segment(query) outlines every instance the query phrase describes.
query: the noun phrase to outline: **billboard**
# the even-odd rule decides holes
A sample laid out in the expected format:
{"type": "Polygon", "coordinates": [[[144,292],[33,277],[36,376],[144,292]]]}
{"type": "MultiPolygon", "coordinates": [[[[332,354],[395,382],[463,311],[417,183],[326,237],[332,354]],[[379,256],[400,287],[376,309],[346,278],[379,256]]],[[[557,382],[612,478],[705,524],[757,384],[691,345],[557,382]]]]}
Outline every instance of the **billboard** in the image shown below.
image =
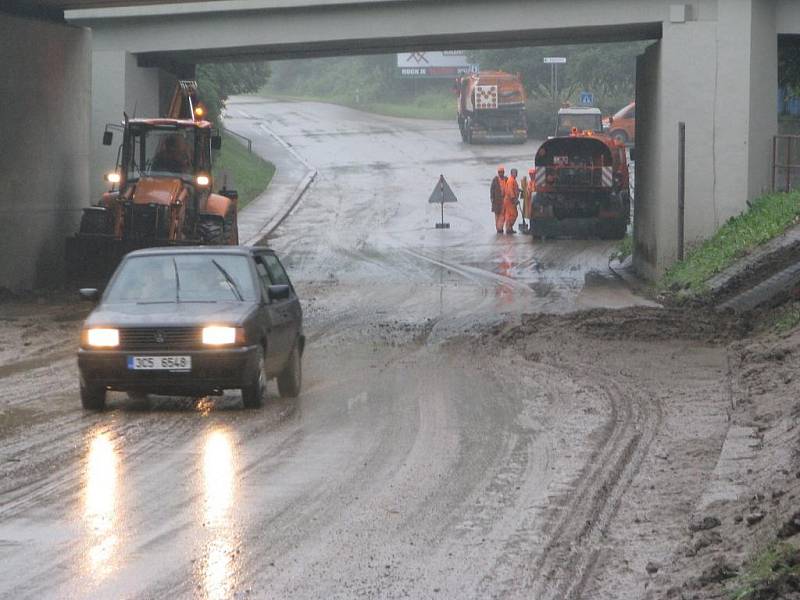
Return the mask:
{"type": "Polygon", "coordinates": [[[470,63],[464,51],[449,50],[451,51],[417,52],[397,54],[397,66],[401,77],[437,78],[454,78],[458,76],[478,71],[478,65],[470,63]]]}

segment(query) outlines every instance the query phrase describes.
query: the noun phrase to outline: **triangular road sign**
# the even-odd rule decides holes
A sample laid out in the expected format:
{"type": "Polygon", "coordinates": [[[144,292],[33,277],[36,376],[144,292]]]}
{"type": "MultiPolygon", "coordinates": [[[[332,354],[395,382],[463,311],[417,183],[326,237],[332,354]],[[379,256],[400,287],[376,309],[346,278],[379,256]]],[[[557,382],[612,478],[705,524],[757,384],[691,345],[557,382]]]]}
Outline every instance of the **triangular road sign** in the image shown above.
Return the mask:
{"type": "Polygon", "coordinates": [[[429,199],[429,203],[450,203],[457,202],[457,199],[454,193],[446,181],[443,175],[440,175],[440,178],[435,187],[429,199]]]}

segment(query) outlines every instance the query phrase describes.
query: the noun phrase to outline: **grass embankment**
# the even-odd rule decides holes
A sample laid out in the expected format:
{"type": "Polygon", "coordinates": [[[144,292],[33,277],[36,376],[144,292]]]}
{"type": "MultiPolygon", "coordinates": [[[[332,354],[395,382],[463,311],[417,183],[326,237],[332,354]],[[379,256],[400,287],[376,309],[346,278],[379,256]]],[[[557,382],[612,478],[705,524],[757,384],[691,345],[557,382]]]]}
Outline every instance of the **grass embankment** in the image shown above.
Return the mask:
{"type": "Polygon", "coordinates": [[[737,577],[729,589],[731,600],[759,600],[763,598],[785,598],[783,594],[794,588],[793,582],[800,578],[800,550],[788,543],[780,543],[769,547],[763,551],[751,562],[743,573],[737,577]]]}
{"type": "Polygon", "coordinates": [[[800,191],[786,194],[772,194],[761,197],[752,203],[749,210],[736,217],[732,218],[718,230],[714,236],[697,247],[689,251],[685,259],[672,266],[661,280],[659,287],[666,290],[678,290],[685,289],[699,295],[706,291],[709,279],[752,251],[758,246],[781,234],[790,226],[800,221],[800,191]]]}
{"type": "Polygon", "coordinates": [[[213,176],[216,187],[220,189],[225,181],[227,188],[237,190],[239,194],[239,210],[243,208],[255,198],[266,190],[275,173],[275,165],[248,151],[241,141],[234,136],[224,132],[222,147],[215,158],[213,170],[213,176]]]}
{"type": "Polygon", "coordinates": [[[616,246],[610,257],[613,260],[617,260],[621,262],[625,261],[633,252],[633,236],[629,231],[625,236],[616,246]]]}
{"type": "Polygon", "coordinates": [[[351,96],[332,95],[328,96],[315,95],[286,95],[266,88],[259,93],[265,97],[281,100],[302,101],[314,101],[335,104],[370,113],[394,117],[436,120],[456,120],[456,100],[452,94],[433,92],[425,92],[413,97],[403,98],[395,102],[382,101],[366,102],[358,102],[351,96]]]}

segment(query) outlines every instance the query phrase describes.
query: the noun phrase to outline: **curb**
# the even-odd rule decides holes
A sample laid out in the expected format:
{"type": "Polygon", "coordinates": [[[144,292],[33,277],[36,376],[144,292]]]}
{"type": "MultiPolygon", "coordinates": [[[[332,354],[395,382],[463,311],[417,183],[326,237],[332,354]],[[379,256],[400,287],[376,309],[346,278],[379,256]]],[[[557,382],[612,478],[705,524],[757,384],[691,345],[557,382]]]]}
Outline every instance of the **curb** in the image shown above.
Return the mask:
{"type": "Polygon", "coordinates": [[[251,246],[260,244],[269,236],[287,219],[316,179],[318,171],[287,142],[268,127],[262,123],[258,126],[269,135],[307,169],[306,174],[295,189],[289,198],[288,207],[278,215],[277,219],[273,219],[267,222],[252,236],[248,239],[243,241],[243,245],[251,246]]]}

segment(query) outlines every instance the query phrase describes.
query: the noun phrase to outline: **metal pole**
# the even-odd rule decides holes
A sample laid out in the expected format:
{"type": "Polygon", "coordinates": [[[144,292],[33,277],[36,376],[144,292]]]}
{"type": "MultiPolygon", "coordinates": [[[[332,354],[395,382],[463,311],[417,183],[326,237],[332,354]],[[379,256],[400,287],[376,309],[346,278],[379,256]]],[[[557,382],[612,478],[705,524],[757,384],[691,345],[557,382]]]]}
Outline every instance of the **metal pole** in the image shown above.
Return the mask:
{"type": "Polygon", "coordinates": [[[777,158],[778,136],[773,136],[772,159],[772,180],[771,191],[774,193],[776,189],[777,165],[777,158]]]}
{"type": "Polygon", "coordinates": [[[559,91],[558,68],[558,65],[556,64],[554,65],[555,87],[555,92],[556,104],[557,108],[560,104],[559,91]]]}
{"type": "Polygon", "coordinates": [[[785,163],[786,167],[786,187],[785,192],[790,192],[791,188],[791,178],[792,164],[791,160],[792,154],[792,147],[794,139],[790,137],[787,140],[787,154],[785,163]]]}
{"type": "Polygon", "coordinates": [[[679,122],[678,127],[679,142],[678,149],[678,246],[678,260],[684,260],[685,220],[685,147],[686,143],[685,134],[685,122],[679,122]]]}

